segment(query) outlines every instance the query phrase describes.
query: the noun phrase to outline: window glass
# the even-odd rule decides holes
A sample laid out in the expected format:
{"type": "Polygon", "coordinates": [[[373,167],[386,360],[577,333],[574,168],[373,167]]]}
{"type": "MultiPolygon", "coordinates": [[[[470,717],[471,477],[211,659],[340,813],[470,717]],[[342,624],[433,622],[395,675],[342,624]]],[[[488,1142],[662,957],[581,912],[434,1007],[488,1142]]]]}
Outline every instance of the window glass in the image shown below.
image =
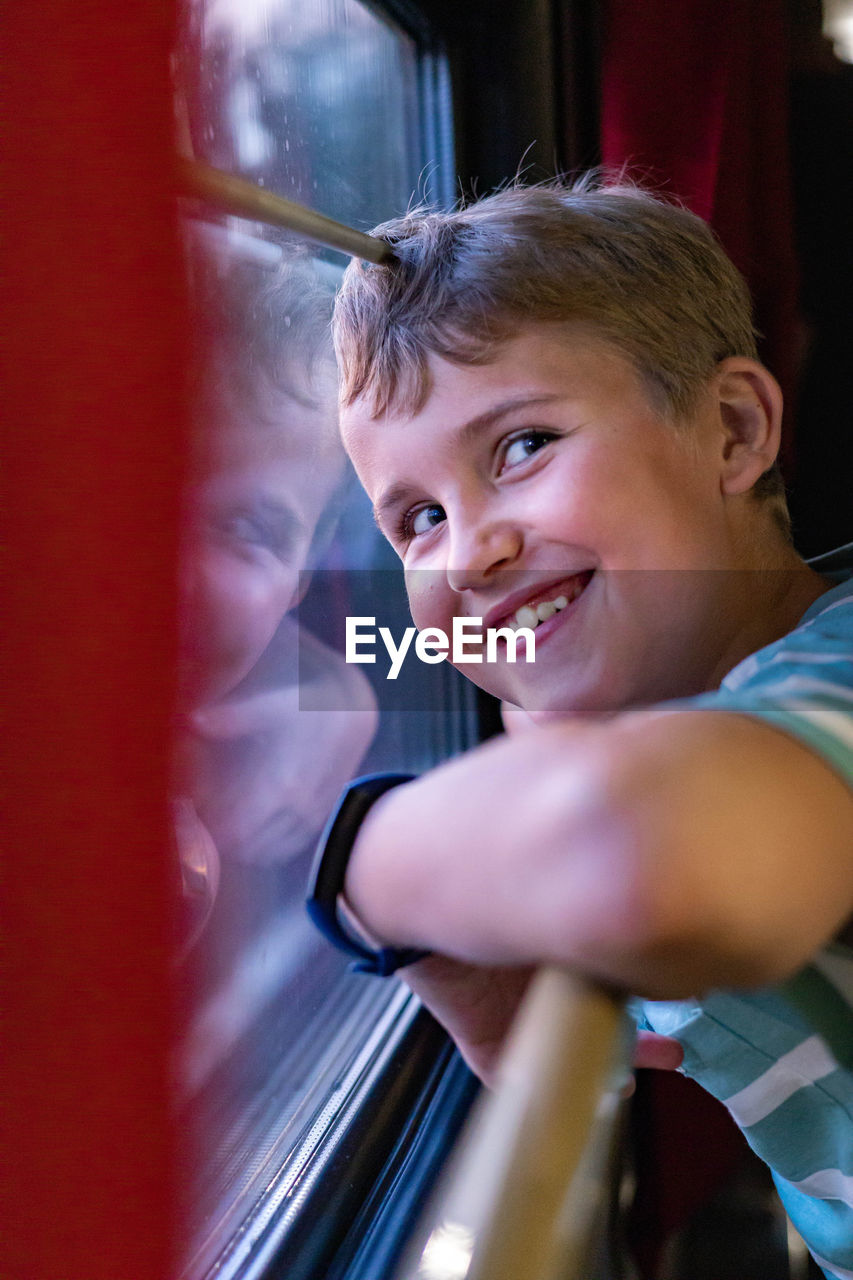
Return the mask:
{"type": "MultiPolygon", "coordinates": [[[[307,873],[317,836],[345,780],[382,767],[418,771],[473,742],[477,725],[471,696],[448,666],[424,668],[430,691],[395,705],[367,668],[346,663],[339,644],[344,618],[380,598],[385,621],[409,624],[401,577],[344,458],[337,434],[335,373],[329,335],[330,306],[345,260],[276,231],[186,200],[182,219],[193,322],[190,388],[194,426],[187,476],[173,813],[183,909],[180,966],[182,1036],[174,1067],[184,1155],[185,1280],[237,1274],[272,1214],[299,1203],[292,1191],[310,1146],[346,1104],[347,1092],[411,1005],[399,983],[349,974],[346,960],[314,934],[303,907],[307,873]]],[[[417,51],[410,37],[353,0],[193,0],[175,65],[180,144],[205,162],[241,174],[350,224],[363,226],[405,210],[426,161],[417,88],[417,51]]]]}
{"type": "Polygon", "coordinates": [[[187,15],[183,55],[187,122],[194,156],[358,228],[368,228],[405,207],[421,168],[417,51],[413,40],[374,11],[352,0],[195,0],[187,15]]]}

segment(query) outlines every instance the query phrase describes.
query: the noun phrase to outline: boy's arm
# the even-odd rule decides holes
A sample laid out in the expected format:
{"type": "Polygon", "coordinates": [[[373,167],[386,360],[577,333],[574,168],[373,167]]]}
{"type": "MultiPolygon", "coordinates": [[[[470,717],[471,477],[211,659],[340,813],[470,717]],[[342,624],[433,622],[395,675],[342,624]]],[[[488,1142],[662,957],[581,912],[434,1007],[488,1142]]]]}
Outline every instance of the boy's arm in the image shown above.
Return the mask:
{"type": "Polygon", "coordinates": [[[779,980],[794,971],[841,929],[853,912],[853,797],[842,781],[818,756],[784,733],[755,720],[722,711],[636,712],[603,722],[568,722],[488,744],[385,796],[370,813],[354,848],[346,885],[347,897],[360,920],[385,943],[419,945],[474,966],[570,965],[597,978],[652,997],[675,998],[718,986],[751,986],[779,980]]]}

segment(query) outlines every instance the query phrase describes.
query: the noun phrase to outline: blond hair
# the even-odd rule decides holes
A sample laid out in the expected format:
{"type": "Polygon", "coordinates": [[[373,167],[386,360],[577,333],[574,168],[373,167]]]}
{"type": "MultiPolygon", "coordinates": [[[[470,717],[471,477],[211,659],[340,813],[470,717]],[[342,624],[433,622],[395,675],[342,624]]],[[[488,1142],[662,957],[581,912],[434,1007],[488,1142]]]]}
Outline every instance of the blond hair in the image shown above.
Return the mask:
{"type": "MultiPolygon", "coordinates": [[[[333,329],[341,376],[342,405],[363,401],[375,417],[392,410],[413,414],[423,407],[431,388],[428,357],[431,353],[459,364],[487,364],[522,323],[578,322],[615,347],[631,361],[646,384],[655,407],[676,422],[686,419],[719,361],[731,355],[758,358],[748,286],[708,226],[689,211],[639,187],[622,182],[609,185],[589,176],[572,184],[557,181],[535,186],[514,185],[446,213],[419,207],[373,230],[392,245],[395,259],[381,266],[355,260],[348,267],[336,305],[333,329]]],[[[755,496],[775,499],[782,525],[787,522],[781,476],[775,465],[755,485],[755,496]]]]}

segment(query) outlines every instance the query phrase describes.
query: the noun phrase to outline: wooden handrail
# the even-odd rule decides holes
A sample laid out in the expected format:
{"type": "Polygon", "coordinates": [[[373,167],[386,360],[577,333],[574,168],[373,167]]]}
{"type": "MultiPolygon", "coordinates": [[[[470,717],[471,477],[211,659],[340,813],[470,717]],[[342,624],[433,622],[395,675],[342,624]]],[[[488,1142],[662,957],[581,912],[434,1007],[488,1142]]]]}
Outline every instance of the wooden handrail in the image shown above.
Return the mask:
{"type": "Polygon", "coordinates": [[[628,1021],[621,1001],[565,971],[549,968],[537,974],[510,1034],[494,1092],[481,1098],[398,1273],[397,1280],[576,1280],[583,1280],[585,1259],[608,1197],[607,1177],[622,1090],[629,1073],[628,1021]]]}

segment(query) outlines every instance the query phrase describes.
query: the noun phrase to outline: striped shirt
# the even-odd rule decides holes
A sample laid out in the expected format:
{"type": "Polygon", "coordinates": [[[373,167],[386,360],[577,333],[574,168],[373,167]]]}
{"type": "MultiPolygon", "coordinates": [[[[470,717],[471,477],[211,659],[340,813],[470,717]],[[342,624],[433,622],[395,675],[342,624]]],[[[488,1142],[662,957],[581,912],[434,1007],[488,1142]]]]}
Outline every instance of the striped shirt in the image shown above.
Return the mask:
{"type": "MultiPolygon", "coordinates": [[[[834,941],[790,980],[762,990],[714,992],[699,1001],[644,1001],[642,1025],[661,1034],[675,1036],[685,1048],[683,1070],[725,1104],[752,1147],[768,1163],[785,1209],[827,1277],[853,1280],[853,948],[834,941]]],[[[840,584],[818,598],[789,635],[750,656],[730,672],[717,691],[686,703],[756,716],[792,734],[816,752],[853,788],[853,543],[811,565],[840,584]]]]}

